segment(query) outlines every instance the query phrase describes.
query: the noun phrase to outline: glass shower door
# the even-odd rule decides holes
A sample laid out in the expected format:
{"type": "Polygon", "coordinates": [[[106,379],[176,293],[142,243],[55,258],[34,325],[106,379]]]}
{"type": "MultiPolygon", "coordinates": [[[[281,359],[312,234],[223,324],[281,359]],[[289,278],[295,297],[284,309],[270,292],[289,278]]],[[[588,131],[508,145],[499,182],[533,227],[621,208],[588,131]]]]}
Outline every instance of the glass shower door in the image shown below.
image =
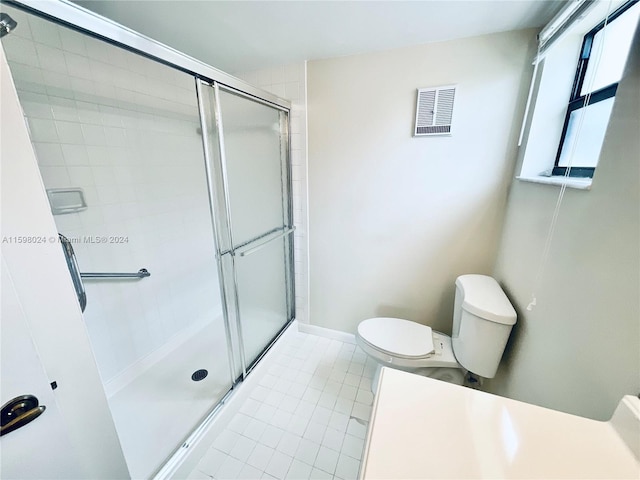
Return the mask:
{"type": "Polygon", "coordinates": [[[293,317],[292,254],[292,227],[289,189],[288,134],[288,112],[217,85],[210,86],[203,83],[200,88],[203,105],[203,130],[208,130],[208,153],[214,164],[213,178],[223,197],[218,199],[220,210],[225,212],[226,217],[218,222],[218,242],[225,269],[225,278],[231,304],[229,310],[235,318],[234,323],[238,339],[237,348],[244,372],[250,368],[272,341],[293,317]]]}
{"type": "Polygon", "coordinates": [[[1,38],[28,126],[56,226],[72,245],[86,293],[84,319],[129,470],[133,478],[150,478],[232,387],[232,375],[220,287],[205,172],[194,78],[187,74],[2,3],[2,11],[17,21],[17,29],[1,38]],[[135,275],[142,266],[150,275],[135,275]]]}

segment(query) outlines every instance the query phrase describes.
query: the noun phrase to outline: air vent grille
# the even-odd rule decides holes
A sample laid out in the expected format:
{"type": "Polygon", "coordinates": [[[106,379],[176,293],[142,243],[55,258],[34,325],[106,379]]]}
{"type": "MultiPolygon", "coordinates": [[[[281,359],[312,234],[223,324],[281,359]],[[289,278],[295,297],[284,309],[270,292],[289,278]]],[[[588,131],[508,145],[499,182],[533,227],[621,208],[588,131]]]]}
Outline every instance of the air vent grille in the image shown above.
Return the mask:
{"type": "Polygon", "coordinates": [[[445,87],[439,87],[418,89],[416,111],[415,136],[442,135],[451,135],[451,127],[456,86],[447,86],[445,87]]]}

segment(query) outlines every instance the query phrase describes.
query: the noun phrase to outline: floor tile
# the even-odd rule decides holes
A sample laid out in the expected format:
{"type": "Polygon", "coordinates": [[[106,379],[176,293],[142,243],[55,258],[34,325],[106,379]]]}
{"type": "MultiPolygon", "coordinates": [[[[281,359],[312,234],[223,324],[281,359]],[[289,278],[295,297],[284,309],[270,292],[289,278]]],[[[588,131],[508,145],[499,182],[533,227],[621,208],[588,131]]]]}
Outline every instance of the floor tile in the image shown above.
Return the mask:
{"type": "Polygon", "coordinates": [[[288,431],[297,435],[302,436],[305,432],[308,424],[308,420],[295,414],[290,423],[288,424],[287,429],[288,431]]]}
{"type": "Polygon", "coordinates": [[[263,401],[265,404],[270,405],[276,407],[278,407],[280,403],[284,397],[283,393],[272,390],[268,390],[269,393],[266,395],[263,401]]]}
{"type": "MultiPolygon", "coordinates": [[[[291,413],[295,412],[300,402],[300,400],[290,395],[285,395],[279,407],[282,410],[291,413]]],[[[291,390],[291,386],[290,388],[287,390],[291,390]]]]}
{"type": "Polygon", "coordinates": [[[350,434],[346,434],[343,441],[341,448],[341,452],[355,459],[360,460],[361,458],[364,446],[364,439],[356,437],[350,434]]]}
{"type": "Polygon", "coordinates": [[[356,402],[353,407],[351,414],[351,416],[365,421],[369,420],[371,416],[372,408],[370,405],[366,405],[356,402]]]}
{"type": "Polygon", "coordinates": [[[269,447],[274,448],[279,444],[281,438],[284,433],[284,430],[279,428],[272,425],[268,425],[259,440],[259,444],[260,443],[269,447]]]}
{"type": "Polygon", "coordinates": [[[332,414],[332,410],[328,408],[320,406],[317,406],[315,409],[313,414],[310,420],[312,423],[316,423],[324,425],[327,425],[332,414]]]}
{"type": "Polygon", "coordinates": [[[229,454],[235,445],[238,440],[240,436],[239,434],[230,430],[225,430],[217,437],[213,444],[213,447],[227,454],[229,454]]]}
{"type": "MultiPolygon", "coordinates": [[[[211,480],[213,477],[202,472],[196,470],[189,475],[189,480],[211,480]]],[[[305,477],[308,478],[308,477],[309,476],[305,477]]]]}
{"type": "Polygon", "coordinates": [[[249,400],[248,398],[240,408],[240,412],[252,417],[254,416],[259,407],[260,407],[261,403],[255,400],[250,398],[249,400]]]}
{"type": "Polygon", "coordinates": [[[312,470],[309,478],[312,480],[330,480],[334,477],[332,475],[326,472],[316,468],[313,468],[312,470]]]}
{"type": "Polygon", "coordinates": [[[246,463],[260,470],[264,471],[275,451],[275,450],[269,447],[259,444],[255,448],[252,453],[249,457],[246,463]]]}
{"type": "Polygon", "coordinates": [[[223,480],[226,479],[236,479],[244,466],[244,463],[232,457],[227,456],[220,467],[215,474],[215,478],[223,480]]]}
{"type": "Polygon", "coordinates": [[[366,423],[365,423],[354,418],[350,418],[347,429],[347,433],[359,438],[364,439],[366,435],[367,429],[366,423]]]}
{"type": "Polygon", "coordinates": [[[261,478],[262,472],[254,467],[247,464],[245,464],[242,469],[239,473],[237,477],[238,479],[249,480],[255,480],[261,478]]]}
{"type": "Polygon", "coordinates": [[[348,385],[343,384],[339,394],[340,397],[346,398],[350,400],[355,400],[357,393],[358,389],[355,387],[348,385]]]}
{"type": "Polygon", "coordinates": [[[338,461],[339,453],[333,450],[323,446],[321,446],[319,450],[318,454],[314,463],[314,467],[318,468],[333,475],[338,461]]]}
{"type": "Polygon", "coordinates": [[[242,413],[237,413],[232,419],[227,427],[228,429],[237,433],[242,433],[251,419],[249,416],[242,413]]]}
{"type": "Polygon", "coordinates": [[[233,418],[213,442],[190,476],[188,480],[229,479],[259,479],[296,480],[321,479],[351,480],[357,478],[374,397],[371,391],[371,379],[375,371],[375,364],[354,344],[297,332],[293,332],[280,338],[285,344],[271,360],[233,418]]]}
{"type": "Polygon", "coordinates": [[[372,405],[373,401],[373,394],[370,390],[360,389],[357,391],[356,402],[362,403],[366,405],[372,405]]]}
{"type": "Polygon", "coordinates": [[[233,448],[230,452],[230,456],[239,460],[245,463],[257,444],[257,442],[241,435],[233,448]]]}
{"type": "Polygon", "coordinates": [[[360,383],[361,379],[361,377],[357,375],[349,373],[347,373],[343,382],[345,384],[352,386],[358,387],[360,383]]]}
{"type": "Polygon", "coordinates": [[[313,441],[317,443],[321,443],[326,429],[326,425],[323,425],[318,423],[310,422],[305,431],[303,438],[313,441]]]}
{"type": "Polygon", "coordinates": [[[243,433],[243,435],[251,439],[258,441],[264,432],[267,426],[267,423],[261,421],[256,419],[251,419],[248,423],[243,433]]]}
{"type": "Polygon", "coordinates": [[[207,452],[200,461],[195,469],[212,476],[214,475],[224,460],[228,456],[220,451],[212,447],[207,452]]]}
{"type": "Polygon", "coordinates": [[[285,432],[282,437],[276,449],[281,452],[291,456],[295,456],[296,451],[302,439],[303,438],[290,432],[285,432]]]}
{"type": "Polygon", "coordinates": [[[350,414],[353,407],[354,401],[345,398],[339,397],[338,398],[334,407],[334,412],[342,413],[348,415],[350,414]]]}
{"type": "Polygon", "coordinates": [[[339,457],[335,472],[336,476],[344,480],[354,480],[357,478],[360,462],[357,460],[343,454],[339,456],[339,457]]]}
{"type": "Polygon", "coordinates": [[[273,406],[265,404],[261,404],[254,416],[256,419],[266,423],[269,423],[272,418],[276,412],[276,408],[273,406]]]}
{"type": "Polygon", "coordinates": [[[281,410],[277,410],[272,418],[269,423],[274,426],[286,430],[293,417],[293,414],[281,410]]]}
{"type": "Polygon", "coordinates": [[[320,448],[320,444],[303,438],[300,443],[294,457],[299,460],[310,465],[314,464],[317,454],[320,448]]]}
{"type": "Polygon", "coordinates": [[[345,434],[344,431],[341,431],[330,428],[326,429],[321,445],[336,451],[340,451],[341,449],[345,434]]]}
{"type": "Polygon", "coordinates": [[[285,478],[288,480],[307,480],[311,473],[313,467],[307,464],[296,459],[295,458],[292,462],[285,478]]]}
{"type": "Polygon", "coordinates": [[[318,401],[318,406],[321,406],[330,409],[331,411],[334,407],[338,397],[335,394],[327,392],[323,392],[321,396],[318,401]]]}
{"type": "Polygon", "coordinates": [[[265,472],[279,479],[284,479],[293,460],[294,459],[290,456],[278,451],[276,451],[273,455],[270,461],[265,470],[265,472]]]}
{"type": "Polygon", "coordinates": [[[349,417],[348,415],[339,412],[333,411],[328,423],[328,427],[338,430],[342,431],[342,432],[346,431],[348,425],[349,417]]]}

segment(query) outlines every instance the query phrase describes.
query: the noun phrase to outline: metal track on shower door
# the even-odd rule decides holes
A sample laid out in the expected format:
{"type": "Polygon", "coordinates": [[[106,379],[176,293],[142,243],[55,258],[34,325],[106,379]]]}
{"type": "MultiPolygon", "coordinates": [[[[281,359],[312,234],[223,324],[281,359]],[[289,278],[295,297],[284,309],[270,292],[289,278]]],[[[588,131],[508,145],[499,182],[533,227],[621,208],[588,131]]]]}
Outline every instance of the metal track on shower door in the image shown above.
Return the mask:
{"type": "Polygon", "coordinates": [[[240,92],[252,99],[264,102],[273,107],[281,110],[290,111],[291,103],[287,100],[252,85],[175,49],[163,44],[67,0],[50,1],[34,0],[2,0],[2,2],[43,17],[54,20],[71,28],[121,47],[211,82],[218,82],[240,92]]]}

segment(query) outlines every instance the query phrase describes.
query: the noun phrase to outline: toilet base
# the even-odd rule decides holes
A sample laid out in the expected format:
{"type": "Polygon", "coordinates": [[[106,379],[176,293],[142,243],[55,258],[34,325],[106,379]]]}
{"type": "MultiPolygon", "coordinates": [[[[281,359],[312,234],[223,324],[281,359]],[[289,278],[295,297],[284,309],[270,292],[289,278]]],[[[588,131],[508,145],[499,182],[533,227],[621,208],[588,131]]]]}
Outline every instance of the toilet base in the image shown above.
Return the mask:
{"type": "Polygon", "coordinates": [[[392,367],[378,363],[376,365],[376,370],[371,385],[371,390],[374,395],[376,394],[381,370],[383,366],[390,368],[393,368],[411,373],[436,379],[458,385],[464,385],[466,371],[461,368],[433,367],[429,368],[430,367],[414,368],[416,369],[398,367],[396,366],[392,367]]]}

